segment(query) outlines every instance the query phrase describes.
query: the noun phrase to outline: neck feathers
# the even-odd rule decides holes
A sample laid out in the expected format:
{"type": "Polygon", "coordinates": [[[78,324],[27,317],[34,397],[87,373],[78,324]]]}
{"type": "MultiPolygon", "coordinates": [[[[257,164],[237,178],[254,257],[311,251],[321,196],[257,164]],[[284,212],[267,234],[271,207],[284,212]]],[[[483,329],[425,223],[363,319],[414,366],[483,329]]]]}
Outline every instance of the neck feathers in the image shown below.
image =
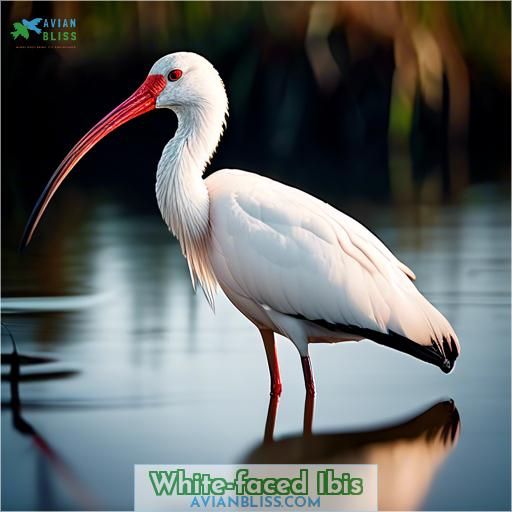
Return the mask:
{"type": "Polygon", "coordinates": [[[207,188],[202,178],[204,170],[215,150],[223,130],[225,115],[225,111],[208,104],[200,106],[192,106],[185,108],[174,107],[178,120],[178,128],[174,138],[165,146],[158,166],[156,188],[157,201],[163,218],[172,233],[178,238],[184,255],[187,260],[194,288],[198,280],[212,308],[217,284],[209,259],[208,252],[210,231],[209,227],[209,198],[207,188]]]}

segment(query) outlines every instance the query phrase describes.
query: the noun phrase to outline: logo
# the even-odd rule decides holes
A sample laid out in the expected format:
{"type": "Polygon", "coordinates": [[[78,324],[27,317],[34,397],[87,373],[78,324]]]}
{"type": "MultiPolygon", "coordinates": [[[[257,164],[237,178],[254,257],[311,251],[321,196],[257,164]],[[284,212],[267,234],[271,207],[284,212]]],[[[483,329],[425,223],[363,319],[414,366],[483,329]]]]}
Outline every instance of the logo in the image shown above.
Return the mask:
{"type": "Polygon", "coordinates": [[[194,465],[135,465],[135,511],[154,512],[160,511],[239,512],[246,510],[253,512],[264,511],[297,512],[298,510],[323,512],[349,510],[353,512],[362,511],[368,512],[377,510],[377,465],[372,465],[250,465],[214,465],[210,466],[194,465]]]}
{"type": "Polygon", "coordinates": [[[37,34],[41,34],[42,30],[36,26],[42,21],[42,18],[36,18],[30,21],[24,19],[20,22],[15,22],[13,25],[14,31],[10,32],[13,39],[17,39],[20,36],[25,39],[29,39],[31,30],[37,34]]]}
{"type": "Polygon", "coordinates": [[[78,38],[77,23],[77,18],[47,18],[39,17],[31,20],[23,19],[20,21],[15,21],[12,25],[13,30],[10,33],[12,38],[16,43],[16,48],[76,48],[76,43],[78,38]]]}

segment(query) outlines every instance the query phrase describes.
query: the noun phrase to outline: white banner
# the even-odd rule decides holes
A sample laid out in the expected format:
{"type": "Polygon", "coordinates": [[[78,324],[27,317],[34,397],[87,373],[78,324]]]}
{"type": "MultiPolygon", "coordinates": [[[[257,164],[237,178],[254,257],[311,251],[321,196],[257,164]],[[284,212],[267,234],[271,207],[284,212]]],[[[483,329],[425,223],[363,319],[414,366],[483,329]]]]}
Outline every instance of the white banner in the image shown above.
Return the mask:
{"type": "Polygon", "coordinates": [[[377,510],[377,465],[339,465],[326,465],[135,465],[135,511],[215,511],[224,510],[281,511],[295,510],[331,512],[343,510],[371,512],[377,510]]]}

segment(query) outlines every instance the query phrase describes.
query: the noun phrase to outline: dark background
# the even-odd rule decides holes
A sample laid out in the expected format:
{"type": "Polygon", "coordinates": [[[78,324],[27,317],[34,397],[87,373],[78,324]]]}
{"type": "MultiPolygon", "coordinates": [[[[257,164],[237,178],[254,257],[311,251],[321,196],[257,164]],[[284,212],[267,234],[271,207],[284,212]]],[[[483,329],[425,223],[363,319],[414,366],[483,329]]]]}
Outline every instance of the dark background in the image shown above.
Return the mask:
{"type": "MultiPolygon", "coordinates": [[[[404,203],[463,201],[472,183],[495,183],[508,193],[510,157],[510,2],[315,3],[143,2],[2,2],[2,105],[2,220],[4,245],[15,246],[36,198],[66,152],[91,126],[141,84],[153,62],[166,53],[183,50],[196,51],[208,58],[218,69],[225,82],[231,104],[227,130],[209,170],[227,167],[250,169],[300,187],[339,206],[379,202],[404,203]],[[76,17],[78,38],[75,49],[22,49],[9,36],[13,20],[38,17],[76,17]]],[[[172,113],[158,111],[130,123],[101,143],[80,163],[58,196],[71,197],[76,208],[88,206],[88,190],[114,197],[125,207],[155,211],[154,174],[162,148],[174,131],[177,123],[172,113]]]]}

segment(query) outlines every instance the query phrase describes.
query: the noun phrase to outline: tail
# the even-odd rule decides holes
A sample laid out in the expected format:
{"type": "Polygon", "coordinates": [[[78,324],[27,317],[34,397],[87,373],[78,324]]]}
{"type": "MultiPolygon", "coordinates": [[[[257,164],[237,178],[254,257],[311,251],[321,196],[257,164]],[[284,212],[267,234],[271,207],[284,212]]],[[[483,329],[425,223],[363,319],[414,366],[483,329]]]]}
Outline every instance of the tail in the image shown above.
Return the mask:
{"type": "Polygon", "coordinates": [[[413,334],[404,332],[402,326],[388,328],[381,331],[375,329],[361,327],[356,325],[338,324],[331,323],[324,320],[310,320],[300,315],[292,315],[296,318],[308,321],[332,332],[341,333],[345,336],[349,334],[356,336],[356,339],[366,338],[380,344],[407,354],[423,361],[437,366],[445,373],[450,373],[455,366],[455,362],[460,352],[460,346],[456,334],[446,319],[425,299],[421,296],[428,306],[423,305],[425,309],[429,310],[430,316],[419,321],[413,334]],[[419,328],[425,331],[417,338],[419,328]]]}
{"type": "Polygon", "coordinates": [[[12,31],[11,34],[14,40],[16,40],[19,35],[19,32],[17,31],[12,31]]]}
{"type": "Polygon", "coordinates": [[[445,359],[444,366],[440,367],[445,373],[449,373],[454,369],[456,360],[460,354],[461,350],[458,338],[453,328],[446,318],[429,302],[423,297],[425,304],[425,308],[427,312],[427,317],[432,329],[432,343],[437,346],[440,352],[444,355],[445,359]]]}
{"type": "Polygon", "coordinates": [[[32,30],[36,32],[38,34],[39,34],[43,31],[41,29],[34,26],[33,26],[32,30]]]}
{"type": "Polygon", "coordinates": [[[382,330],[371,329],[352,326],[344,326],[344,332],[354,334],[410,355],[439,367],[445,373],[449,373],[454,369],[456,360],[460,353],[460,345],[455,331],[447,320],[416,288],[413,283],[409,281],[405,288],[396,294],[391,300],[388,320],[383,325],[382,330]]]}
{"type": "Polygon", "coordinates": [[[460,345],[455,331],[446,319],[416,288],[412,282],[403,275],[400,286],[395,288],[392,294],[388,294],[386,298],[386,308],[382,308],[378,317],[372,318],[372,327],[364,327],[359,325],[340,323],[332,323],[323,319],[309,319],[301,315],[292,315],[296,318],[313,323],[329,331],[344,335],[354,335],[357,339],[366,338],[385,346],[400,351],[437,366],[445,373],[449,373],[454,369],[456,360],[460,353],[460,345]]]}
{"type": "Polygon", "coordinates": [[[408,353],[428,362],[435,364],[445,373],[450,373],[455,366],[455,362],[461,351],[459,340],[453,328],[445,317],[414,287],[414,291],[409,289],[405,300],[400,303],[399,316],[395,316],[390,323],[388,333],[400,346],[408,339],[408,353]]]}

